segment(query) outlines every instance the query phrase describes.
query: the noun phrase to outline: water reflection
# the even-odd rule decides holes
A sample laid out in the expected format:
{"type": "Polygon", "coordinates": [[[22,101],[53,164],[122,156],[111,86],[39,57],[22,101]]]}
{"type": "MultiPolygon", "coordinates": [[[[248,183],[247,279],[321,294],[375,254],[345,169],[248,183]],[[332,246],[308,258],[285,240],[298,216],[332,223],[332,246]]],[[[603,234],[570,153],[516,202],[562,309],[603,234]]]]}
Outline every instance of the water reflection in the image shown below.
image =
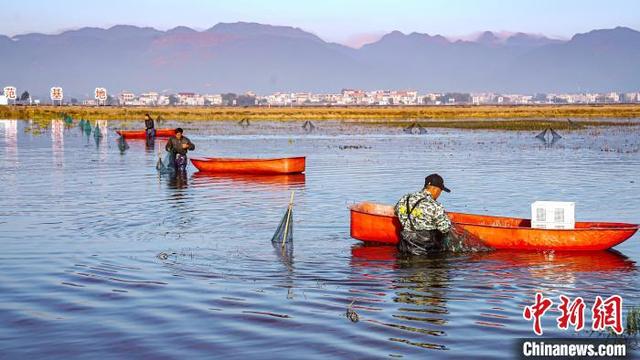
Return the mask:
{"type": "Polygon", "coordinates": [[[65,125],[63,119],[55,119],[51,121],[51,129],[52,151],[54,165],[57,167],[61,167],[64,166],[64,133],[65,125]]]}
{"type": "Polygon", "coordinates": [[[12,162],[17,161],[18,155],[18,127],[17,120],[0,120],[0,124],[3,124],[4,138],[5,140],[4,145],[6,153],[5,155],[7,160],[12,162]]]}
{"type": "MultiPolygon", "coordinates": [[[[174,189],[179,190],[188,188],[189,184],[188,176],[187,172],[175,171],[177,172],[169,173],[160,176],[165,178],[169,189],[174,189]]],[[[182,192],[175,192],[173,198],[176,199],[181,199],[183,194],[182,192]]]]}
{"type": "Polygon", "coordinates": [[[546,286],[550,289],[560,286],[569,287],[575,287],[577,282],[581,280],[590,280],[606,278],[616,278],[636,271],[636,263],[624,255],[614,250],[585,252],[529,252],[507,251],[503,250],[476,254],[469,258],[469,262],[474,262],[488,272],[505,281],[510,277],[516,277],[511,279],[520,282],[535,279],[541,284],[546,286]]]}
{"type": "Polygon", "coordinates": [[[243,174],[195,172],[192,176],[194,183],[194,187],[207,187],[222,184],[228,185],[230,183],[236,184],[242,186],[254,186],[256,185],[271,188],[300,188],[304,187],[306,179],[305,174],[271,175],[259,175],[243,174]]]}
{"type": "Polygon", "coordinates": [[[637,271],[635,262],[617,251],[577,252],[543,252],[497,251],[455,255],[439,254],[428,257],[401,257],[394,246],[370,246],[358,244],[351,248],[351,267],[356,274],[376,283],[381,291],[394,293],[393,302],[397,304],[390,320],[367,320],[394,329],[403,330],[405,335],[394,337],[389,340],[429,349],[447,350],[446,342],[434,339],[446,335],[451,309],[450,301],[457,303],[456,312],[460,312],[460,304],[473,303],[483,300],[490,306],[486,309],[478,305],[474,310],[474,323],[480,327],[501,328],[511,326],[519,317],[515,314],[505,312],[506,304],[516,302],[529,297],[531,291],[542,291],[549,296],[560,291],[567,295],[577,291],[580,296],[587,294],[601,295],[611,285],[631,282],[637,271]],[[425,340],[424,335],[433,336],[434,340],[425,340]],[[469,289],[464,291],[462,284],[469,289]]]}

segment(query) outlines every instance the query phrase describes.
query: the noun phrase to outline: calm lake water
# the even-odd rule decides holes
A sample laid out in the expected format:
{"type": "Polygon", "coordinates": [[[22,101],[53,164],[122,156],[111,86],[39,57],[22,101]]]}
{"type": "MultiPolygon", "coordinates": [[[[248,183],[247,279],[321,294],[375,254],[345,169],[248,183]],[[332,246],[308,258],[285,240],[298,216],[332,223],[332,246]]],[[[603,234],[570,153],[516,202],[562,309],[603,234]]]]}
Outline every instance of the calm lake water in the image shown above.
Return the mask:
{"type": "MultiPolygon", "coordinates": [[[[532,303],[537,290],[557,301],[560,294],[584,297],[589,309],[596,297],[620,294],[626,307],[640,304],[640,287],[638,234],[609,253],[583,254],[497,252],[402,261],[389,248],[365,247],[349,237],[349,204],[365,200],[393,203],[405,193],[419,189],[426,174],[439,172],[453,192],[442,196],[441,201],[451,211],[529,217],[530,203],[536,200],[576,201],[577,219],[640,223],[640,127],[581,130],[567,134],[551,147],[535,138],[536,132],[509,132],[430,129],[423,135],[405,134],[402,129],[361,126],[338,122],[316,122],[316,130],[307,134],[300,123],[256,123],[243,128],[234,123],[180,123],[196,146],[193,156],[269,157],[307,155],[306,176],[262,178],[203,175],[190,165],[186,179],[160,177],[154,167],[164,140],[147,149],[143,141],[128,141],[129,148],[121,153],[114,130],[123,125],[117,122],[102,123],[104,136],[97,139],[59,121],[41,129],[27,121],[0,120],[0,358],[307,358],[513,358],[515,339],[533,336],[532,324],[522,318],[523,307],[532,303]],[[283,258],[269,242],[295,189],[293,256],[283,258]],[[350,304],[360,317],[356,323],[344,315],[350,304]]],[[[556,310],[542,318],[546,337],[588,337],[590,332],[560,331],[555,327],[556,310]]]]}

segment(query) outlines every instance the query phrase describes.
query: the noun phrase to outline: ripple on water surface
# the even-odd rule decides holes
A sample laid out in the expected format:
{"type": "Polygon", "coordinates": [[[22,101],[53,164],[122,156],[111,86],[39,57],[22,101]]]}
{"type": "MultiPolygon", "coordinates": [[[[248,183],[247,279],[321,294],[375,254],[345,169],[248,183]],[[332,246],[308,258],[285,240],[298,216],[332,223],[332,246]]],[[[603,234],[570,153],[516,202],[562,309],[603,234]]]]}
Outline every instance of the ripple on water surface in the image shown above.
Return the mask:
{"type": "MultiPolygon", "coordinates": [[[[582,296],[589,306],[597,295],[621,294],[627,304],[638,304],[637,235],[613,251],[588,254],[493,252],[410,260],[398,258],[394,248],[364,246],[349,238],[348,204],[364,200],[392,203],[406,192],[418,190],[426,173],[440,172],[454,191],[441,199],[449,210],[526,217],[532,200],[576,200],[578,219],[635,222],[640,209],[638,128],[583,130],[567,133],[553,146],[539,142],[535,132],[468,131],[429,129],[422,135],[407,135],[401,129],[353,125],[342,122],[316,122],[314,131],[304,131],[302,123],[252,123],[244,128],[234,123],[187,123],[182,126],[197,147],[192,156],[273,157],[307,155],[306,174],[273,177],[200,174],[191,167],[186,178],[159,177],[154,168],[164,141],[146,147],[144,141],[128,141],[128,149],[120,151],[114,129],[122,126],[119,122],[100,123],[102,138],[57,123],[42,130],[27,121],[3,120],[0,126],[0,159],[2,251],[0,258],[0,340],[5,357],[145,358],[221,357],[232,358],[313,358],[460,357],[511,358],[514,338],[532,336],[531,324],[522,319],[522,310],[539,290],[550,296],[582,296]],[[293,249],[284,254],[269,242],[295,189],[293,249]]],[[[543,321],[547,336],[573,336],[556,330],[553,316],[543,321]]]]}

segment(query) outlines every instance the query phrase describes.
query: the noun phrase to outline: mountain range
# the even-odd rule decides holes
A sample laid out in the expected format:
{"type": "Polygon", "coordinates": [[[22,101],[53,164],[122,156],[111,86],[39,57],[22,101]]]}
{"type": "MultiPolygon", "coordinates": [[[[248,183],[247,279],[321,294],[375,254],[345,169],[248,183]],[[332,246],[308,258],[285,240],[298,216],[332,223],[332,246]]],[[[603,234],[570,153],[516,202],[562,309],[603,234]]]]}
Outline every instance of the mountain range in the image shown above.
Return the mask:
{"type": "Polygon", "coordinates": [[[380,89],[412,89],[420,91],[530,93],[543,92],[640,91],[640,32],[626,27],[596,30],[575,35],[567,40],[557,40],[518,32],[505,38],[488,31],[483,33],[475,40],[450,40],[444,36],[394,31],[374,42],[357,49],[323,40],[314,34],[292,27],[239,22],[235,23],[220,23],[202,32],[183,26],[164,31],[148,27],[120,25],[105,29],[88,27],[53,35],[34,33],[10,37],[0,35],[0,86],[15,85],[20,93],[25,90],[46,96],[51,86],[63,86],[66,96],[89,97],[97,86],[106,87],[112,94],[127,89],[137,93],[150,90],[173,92],[189,91],[207,93],[255,91],[262,94],[283,91],[336,92],[343,88],[380,89]]]}

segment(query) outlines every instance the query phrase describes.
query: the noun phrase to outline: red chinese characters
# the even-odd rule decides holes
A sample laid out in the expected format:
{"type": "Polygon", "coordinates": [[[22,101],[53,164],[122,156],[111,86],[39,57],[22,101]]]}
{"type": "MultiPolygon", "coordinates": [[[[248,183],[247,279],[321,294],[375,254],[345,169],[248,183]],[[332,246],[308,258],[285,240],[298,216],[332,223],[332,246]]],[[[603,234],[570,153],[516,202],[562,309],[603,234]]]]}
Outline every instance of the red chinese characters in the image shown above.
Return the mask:
{"type": "Polygon", "coordinates": [[[559,329],[568,329],[569,325],[573,325],[576,332],[584,329],[584,314],[585,304],[582,298],[578,296],[572,303],[569,298],[563,295],[560,295],[561,304],[557,307],[562,314],[557,318],[557,325],[559,329]]]}
{"type": "Polygon", "coordinates": [[[621,311],[622,307],[622,299],[619,295],[614,295],[604,300],[598,295],[592,308],[592,330],[605,330],[608,326],[617,334],[622,334],[623,330],[622,325],[621,311]]]}
{"type": "Polygon", "coordinates": [[[532,306],[526,306],[523,313],[523,317],[527,320],[533,320],[534,322],[533,326],[534,332],[538,335],[542,335],[541,318],[552,305],[553,301],[544,297],[541,293],[536,293],[535,302],[532,306]]]}
{"type": "MultiPolygon", "coordinates": [[[[595,301],[591,309],[592,313],[592,330],[597,331],[602,331],[609,328],[619,335],[623,333],[622,320],[622,298],[616,294],[604,300],[600,296],[596,296],[595,301]]],[[[572,301],[568,296],[559,295],[560,303],[557,308],[560,313],[556,320],[558,329],[567,330],[572,325],[575,331],[584,330],[585,320],[584,312],[587,305],[581,297],[577,297],[572,301]]],[[[544,297],[541,293],[536,293],[534,305],[524,307],[523,316],[525,320],[533,320],[533,329],[536,335],[543,335],[541,319],[553,304],[552,300],[544,297]]]]}

